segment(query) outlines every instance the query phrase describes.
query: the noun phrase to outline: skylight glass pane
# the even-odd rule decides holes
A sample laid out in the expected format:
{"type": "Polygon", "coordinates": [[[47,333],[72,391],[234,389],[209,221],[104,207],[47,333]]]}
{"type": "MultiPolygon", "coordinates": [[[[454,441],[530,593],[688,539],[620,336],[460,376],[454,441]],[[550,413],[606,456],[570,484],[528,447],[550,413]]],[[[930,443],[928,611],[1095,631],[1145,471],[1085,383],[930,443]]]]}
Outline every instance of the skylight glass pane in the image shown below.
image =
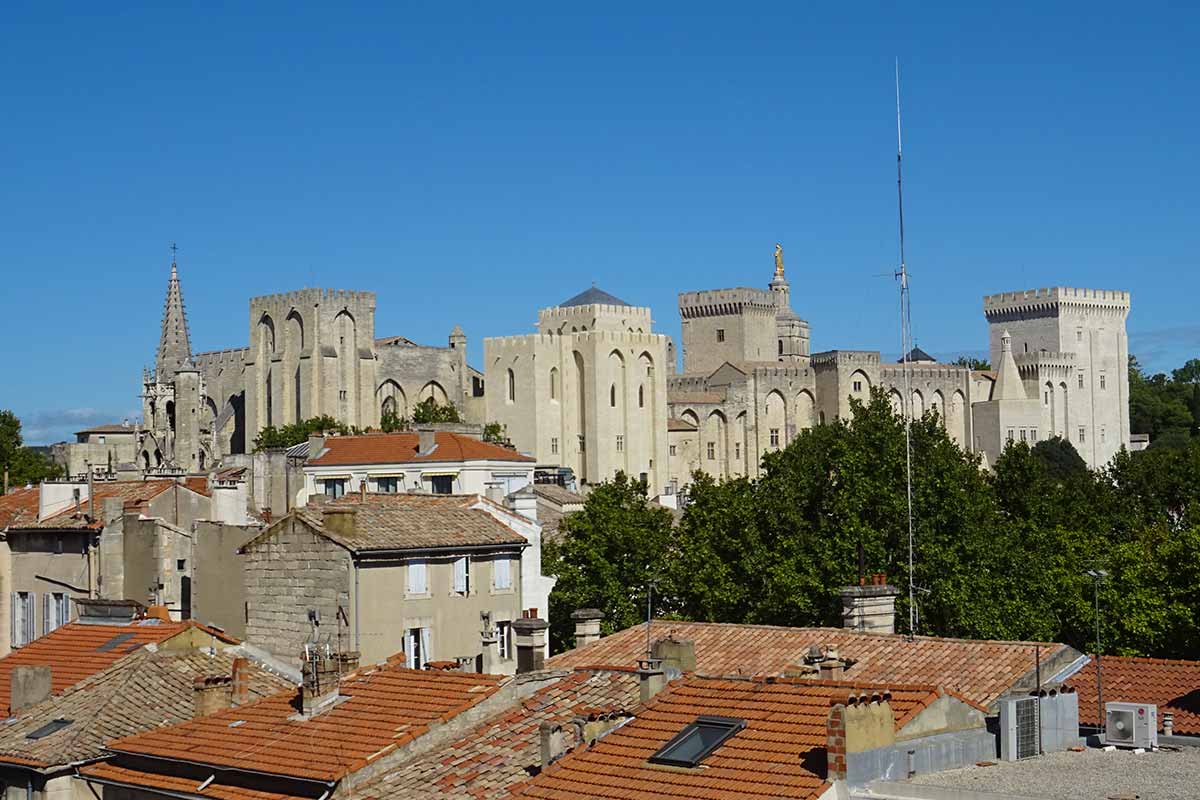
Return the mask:
{"type": "Polygon", "coordinates": [[[653,763],[690,767],[696,766],[705,758],[713,753],[722,743],[745,727],[745,720],[720,717],[700,717],[693,723],[688,725],[649,759],[653,763]]]}
{"type": "Polygon", "coordinates": [[[73,720],[60,718],[47,723],[31,732],[26,735],[26,739],[39,739],[47,736],[72,724],[73,720]]]}

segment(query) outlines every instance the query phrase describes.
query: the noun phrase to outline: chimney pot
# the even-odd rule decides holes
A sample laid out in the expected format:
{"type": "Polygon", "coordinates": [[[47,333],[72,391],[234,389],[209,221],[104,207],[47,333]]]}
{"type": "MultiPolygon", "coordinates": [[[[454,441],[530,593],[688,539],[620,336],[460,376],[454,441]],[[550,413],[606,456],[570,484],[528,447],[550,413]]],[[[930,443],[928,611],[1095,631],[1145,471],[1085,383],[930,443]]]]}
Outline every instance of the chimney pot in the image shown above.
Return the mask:
{"type": "Polygon", "coordinates": [[[640,702],[644,704],[659,692],[666,684],[666,678],[661,659],[655,658],[639,659],[636,673],[639,679],[639,688],[640,702]]]}
{"type": "Polygon", "coordinates": [[[601,638],[601,625],[604,615],[601,610],[594,608],[582,608],[572,612],[571,618],[575,623],[575,646],[579,648],[597,641],[601,638]]]}
{"type": "Polygon", "coordinates": [[[542,670],[544,665],[547,622],[537,617],[525,617],[512,623],[511,628],[514,637],[517,654],[517,675],[542,670]]]}
{"type": "Polygon", "coordinates": [[[250,699],[250,660],[245,657],[236,657],[232,665],[232,688],[231,703],[236,706],[245,705],[250,699]]]}
{"type": "Polygon", "coordinates": [[[194,684],[193,716],[197,718],[208,716],[230,707],[233,687],[231,675],[222,676],[195,676],[194,684]]]}
{"type": "Polygon", "coordinates": [[[15,713],[23,709],[41,702],[49,697],[52,692],[52,670],[50,666],[22,666],[13,667],[10,676],[10,713],[15,713]]]}

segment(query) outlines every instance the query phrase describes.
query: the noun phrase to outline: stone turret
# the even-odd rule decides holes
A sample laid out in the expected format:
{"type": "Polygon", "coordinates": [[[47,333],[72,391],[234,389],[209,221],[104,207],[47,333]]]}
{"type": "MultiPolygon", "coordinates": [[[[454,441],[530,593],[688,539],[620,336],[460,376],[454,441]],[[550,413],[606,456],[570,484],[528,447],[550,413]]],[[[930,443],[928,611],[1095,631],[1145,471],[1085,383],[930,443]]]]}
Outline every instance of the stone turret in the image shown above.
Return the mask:
{"type": "Polygon", "coordinates": [[[999,362],[997,366],[997,376],[991,399],[996,400],[1026,400],[1028,396],[1012,353],[1011,336],[1006,329],[1001,336],[1001,352],[999,362]]]}

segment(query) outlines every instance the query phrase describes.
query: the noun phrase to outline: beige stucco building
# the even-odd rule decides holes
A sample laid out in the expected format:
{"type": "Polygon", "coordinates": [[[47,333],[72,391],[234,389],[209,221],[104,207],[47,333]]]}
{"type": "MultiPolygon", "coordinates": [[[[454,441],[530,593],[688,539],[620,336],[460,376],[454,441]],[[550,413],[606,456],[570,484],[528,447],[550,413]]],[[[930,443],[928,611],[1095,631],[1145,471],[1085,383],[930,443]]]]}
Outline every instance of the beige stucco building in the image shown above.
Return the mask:
{"type": "Polygon", "coordinates": [[[667,409],[668,337],[653,333],[649,308],[636,307],[593,287],[557,306],[540,310],[536,334],[489,338],[484,340],[486,418],[501,423],[517,450],[532,455],[538,464],[571,467],[581,486],[611,479],[618,472],[646,479],[652,495],[667,487],[667,409]]]}

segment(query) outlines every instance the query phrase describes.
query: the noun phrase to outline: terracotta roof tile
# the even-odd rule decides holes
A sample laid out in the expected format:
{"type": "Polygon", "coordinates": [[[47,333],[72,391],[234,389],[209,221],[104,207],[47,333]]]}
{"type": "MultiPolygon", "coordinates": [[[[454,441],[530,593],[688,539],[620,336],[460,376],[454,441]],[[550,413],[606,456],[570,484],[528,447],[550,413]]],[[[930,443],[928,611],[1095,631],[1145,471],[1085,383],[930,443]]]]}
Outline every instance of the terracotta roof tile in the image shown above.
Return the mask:
{"type": "Polygon", "coordinates": [[[214,780],[202,792],[198,792],[199,779],[167,774],[146,772],[121,766],[111,762],[101,762],[80,769],[80,773],[87,780],[115,784],[122,787],[132,785],[184,796],[194,795],[222,800],[313,800],[305,795],[291,794],[227,784],[219,780],[214,780]]]}
{"type": "Polygon", "coordinates": [[[128,510],[140,508],[157,496],[177,485],[173,479],[151,479],[131,481],[107,481],[94,484],[95,513],[89,500],[82,501],[78,515],[73,504],[41,521],[35,518],[20,525],[10,525],[10,529],[80,529],[85,528],[100,529],[104,524],[98,519],[104,499],[117,498],[123,499],[123,507],[128,510]]]}
{"type": "MultiPolygon", "coordinates": [[[[577,749],[514,790],[513,796],[551,800],[582,798],[619,798],[623,800],[660,800],[666,796],[696,800],[737,800],[757,798],[816,798],[829,788],[824,767],[828,712],[832,702],[843,701],[864,687],[851,682],[821,682],[786,679],[768,681],[690,676],[673,682],[638,711],[636,719],[610,732],[588,749],[577,749]],[[747,726],[728,739],[693,769],[651,764],[648,759],[682,729],[703,714],[743,719],[747,726]]],[[[933,687],[891,687],[891,704],[897,728],[939,696],[933,687]]]]}
{"type": "Polygon", "coordinates": [[[418,432],[408,432],[369,434],[353,436],[336,436],[325,438],[325,452],[306,463],[313,466],[353,465],[364,464],[437,463],[486,460],[531,463],[536,460],[513,450],[468,436],[439,430],[435,435],[436,448],[426,454],[418,454],[418,432]]]}
{"type": "MultiPolygon", "coordinates": [[[[639,703],[638,676],[628,671],[577,671],[538,691],[516,707],[507,710],[471,729],[458,739],[392,768],[355,788],[355,795],[365,798],[422,797],[431,800],[457,798],[485,799],[505,797],[509,787],[525,780],[540,761],[539,727],[544,722],[566,723],[576,717],[599,711],[612,712],[632,711],[639,703]]],[[[574,728],[568,726],[568,733],[574,736],[574,728]]]]}
{"type": "MultiPolygon", "coordinates": [[[[481,502],[479,495],[375,494],[350,494],[331,503],[299,509],[292,513],[321,535],[355,552],[478,546],[514,547],[528,544],[526,538],[482,509],[473,507],[481,502]],[[355,520],[353,536],[335,531],[324,524],[322,507],[353,507],[355,520]]],[[[273,537],[290,514],[246,544],[244,548],[250,548],[273,537]]]]}
{"type": "MultiPolygon", "coordinates": [[[[102,757],[107,741],[193,718],[195,711],[195,678],[231,674],[234,659],[242,654],[240,650],[228,649],[212,653],[195,650],[153,653],[144,648],[124,656],[105,669],[82,680],[62,693],[13,715],[0,728],[0,762],[50,767],[67,765],[102,757]],[[70,725],[43,738],[30,739],[27,735],[50,722],[61,719],[72,720],[70,725]]],[[[250,661],[248,674],[250,697],[257,698],[289,688],[291,683],[250,661]]]]}
{"type": "Polygon", "coordinates": [[[534,494],[543,499],[561,506],[570,505],[583,505],[585,501],[584,497],[557,484],[535,484],[531,485],[534,494]]]}
{"type": "Polygon", "coordinates": [[[0,531],[11,526],[19,527],[37,522],[40,498],[40,491],[38,487],[11,488],[7,494],[0,495],[0,531]]]}
{"type": "MultiPolygon", "coordinates": [[[[672,635],[695,642],[698,673],[718,675],[781,675],[790,667],[801,663],[810,646],[836,646],[841,656],[857,662],[846,672],[847,679],[881,683],[930,684],[954,690],[972,702],[986,706],[1034,670],[1035,649],[1040,646],[1044,670],[1058,658],[1074,651],[1064,645],[925,637],[864,633],[838,628],[803,628],[654,620],[651,637],[656,640],[672,635]]],[[[549,667],[574,667],[604,665],[632,665],[645,654],[646,630],[644,624],[605,637],[592,644],[556,655],[547,661],[549,667]]]]}
{"type": "MultiPolygon", "coordinates": [[[[298,692],[282,692],[260,701],[174,726],[110,742],[109,748],[115,752],[309,780],[332,782],[360,769],[427,731],[431,725],[449,720],[495,693],[507,677],[456,672],[411,670],[393,664],[361,669],[342,678],[338,702],[306,719],[297,713],[298,692]]],[[[139,785],[154,785],[149,778],[130,782],[139,785]]]]}
{"type": "MultiPolygon", "coordinates": [[[[1174,712],[1174,732],[1183,735],[1200,735],[1200,661],[1173,660],[1135,657],[1119,657],[1102,655],[1103,698],[1107,701],[1117,701],[1154,704],[1158,706],[1160,726],[1163,711],[1174,712]]],[[[1080,724],[1099,725],[1096,686],[1096,664],[1093,660],[1065,682],[1078,692],[1080,724]]]]}
{"type": "Polygon", "coordinates": [[[180,622],[166,622],[155,619],[145,619],[126,624],[94,624],[76,621],[63,626],[0,659],[0,711],[8,717],[11,686],[10,679],[12,669],[17,666],[51,666],[52,691],[56,694],[103,670],[130,653],[149,644],[159,644],[187,630],[198,629],[212,635],[222,642],[236,644],[237,640],[192,621],[180,622]]]}
{"type": "Polygon", "coordinates": [[[697,426],[689,421],[672,417],[667,420],[667,430],[673,432],[696,432],[697,426]]]}

